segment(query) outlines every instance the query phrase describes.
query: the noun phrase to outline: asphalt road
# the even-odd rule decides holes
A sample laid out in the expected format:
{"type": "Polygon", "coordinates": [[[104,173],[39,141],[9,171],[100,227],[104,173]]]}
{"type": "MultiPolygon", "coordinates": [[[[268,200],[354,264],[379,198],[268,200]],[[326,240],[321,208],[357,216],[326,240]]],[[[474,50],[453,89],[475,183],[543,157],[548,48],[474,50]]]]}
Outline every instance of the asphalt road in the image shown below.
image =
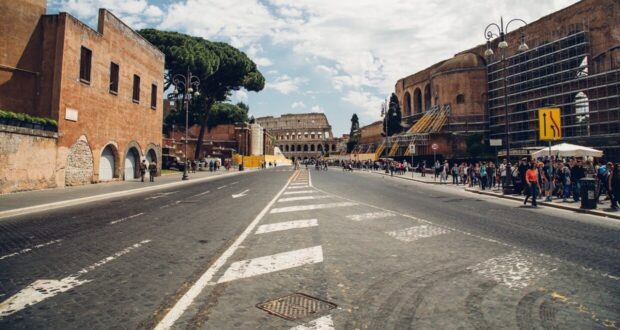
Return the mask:
{"type": "Polygon", "coordinates": [[[573,329],[618,328],[620,320],[620,222],[548,208],[529,209],[513,201],[483,197],[451,187],[429,185],[364,173],[345,173],[340,170],[284,172],[279,168],[116,200],[111,200],[0,221],[0,302],[0,328],[74,328],[277,329],[478,329],[511,328],[573,329]],[[299,292],[319,300],[297,297],[290,306],[283,300],[270,301],[299,292]],[[257,307],[274,308],[271,314],[257,307]],[[9,300],[13,309],[6,309],[9,300]]]}

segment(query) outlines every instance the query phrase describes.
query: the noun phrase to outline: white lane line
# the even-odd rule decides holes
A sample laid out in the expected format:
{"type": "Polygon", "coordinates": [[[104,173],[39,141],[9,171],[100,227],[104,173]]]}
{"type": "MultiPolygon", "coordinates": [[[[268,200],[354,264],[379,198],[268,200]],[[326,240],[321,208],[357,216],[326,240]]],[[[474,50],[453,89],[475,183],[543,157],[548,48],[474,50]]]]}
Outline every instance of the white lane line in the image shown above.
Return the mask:
{"type": "Polygon", "coordinates": [[[337,203],[316,204],[306,205],[293,206],[277,208],[272,209],[270,213],[274,214],[276,213],[280,213],[300,211],[331,208],[340,207],[344,207],[358,205],[357,203],[347,202],[341,202],[337,203]]]}
{"type": "Polygon", "coordinates": [[[246,196],[247,194],[250,190],[251,189],[247,189],[242,192],[238,194],[233,194],[231,195],[233,199],[246,196]]]}
{"type": "Polygon", "coordinates": [[[331,315],[327,315],[311,321],[305,324],[299,325],[289,329],[291,330],[333,330],[335,329],[333,321],[331,315]]]}
{"type": "Polygon", "coordinates": [[[238,182],[234,182],[230,184],[231,186],[234,185],[238,184],[240,182],[236,181],[238,182]]]}
{"type": "Polygon", "coordinates": [[[240,279],[283,270],[310,264],[319,263],[323,261],[323,255],[321,245],[309,248],[285,252],[268,256],[245,260],[233,263],[218,281],[218,283],[222,283],[240,279]]]}
{"type": "Polygon", "coordinates": [[[360,221],[365,220],[376,219],[394,216],[394,214],[390,212],[369,212],[371,213],[367,213],[351,215],[345,216],[348,218],[354,221],[360,221]]]}
{"type": "Polygon", "coordinates": [[[396,239],[406,242],[411,242],[423,238],[427,238],[443,234],[449,233],[450,231],[446,229],[440,227],[429,225],[421,225],[399,230],[387,232],[385,233],[390,236],[396,239]]]}
{"type": "Polygon", "coordinates": [[[139,216],[145,214],[143,213],[140,213],[133,215],[116,220],[109,222],[110,226],[111,225],[125,221],[139,216]]]}
{"type": "Polygon", "coordinates": [[[30,252],[36,249],[38,249],[47,246],[58,243],[62,241],[62,239],[59,239],[55,240],[40,244],[34,246],[30,248],[26,248],[16,252],[2,256],[0,256],[0,260],[16,256],[30,252]]]}
{"type": "Polygon", "coordinates": [[[210,282],[215,273],[222,267],[243,242],[278,199],[290,184],[293,174],[283,187],[265,207],[255,218],[228,249],[214,262],[176,303],[168,312],[162,320],[156,325],[155,330],[159,330],[168,329],[173,326],[175,322],[186,310],[207,285],[214,284],[210,282]]]}
{"type": "Polygon", "coordinates": [[[288,188],[289,190],[294,189],[302,189],[310,187],[306,185],[304,186],[289,186],[288,188]]]}
{"type": "Polygon", "coordinates": [[[330,196],[297,196],[299,197],[294,197],[282,198],[277,202],[286,202],[304,200],[314,200],[318,199],[333,198],[330,196]]]}
{"type": "Polygon", "coordinates": [[[211,192],[210,191],[206,191],[192,196],[193,197],[199,197],[207,194],[211,192]]]}
{"type": "Polygon", "coordinates": [[[217,188],[219,190],[227,187],[227,185],[223,185],[225,186],[221,186],[217,188]]]}
{"type": "Polygon", "coordinates": [[[255,233],[256,234],[261,234],[294,229],[312,227],[318,226],[318,219],[308,219],[306,220],[299,220],[283,222],[276,223],[263,225],[259,226],[255,233]]]}
{"type": "Polygon", "coordinates": [[[157,193],[153,196],[151,196],[144,199],[146,200],[151,200],[160,198],[165,197],[169,195],[170,195],[180,192],[178,191],[172,191],[174,192],[169,192],[163,193],[165,192],[157,193]]]}
{"type": "Polygon", "coordinates": [[[512,289],[523,289],[529,285],[538,278],[544,277],[556,269],[549,269],[536,265],[541,264],[556,266],[547,260],[538,260],[535,257],[524,254],[518,250],[513,252],[493,258],[487,260],[483,262],[467,268],[488,278],[492,279],[507,286],[512,289]]]}
{"type": "Polygon", "coordinates": [[[7,316],[33,305],[37,303],[88,282],[93,280],[80,280],[79,277],[124,255],[134,250],[151,241],[152,240],[143,240],[93,264],[87,267],[82,269],[76,273],[59,280],[38,280],[32,283],[14,295],[0,303],[0,318],[7,316]]]}
{"type": "Polygon", "coordinates": [[[292,191],[284,192],[284,195],[300,194],[313,193],[317,193],[317,191],[313,190],[303,190],[301,191],[292,191]]]}

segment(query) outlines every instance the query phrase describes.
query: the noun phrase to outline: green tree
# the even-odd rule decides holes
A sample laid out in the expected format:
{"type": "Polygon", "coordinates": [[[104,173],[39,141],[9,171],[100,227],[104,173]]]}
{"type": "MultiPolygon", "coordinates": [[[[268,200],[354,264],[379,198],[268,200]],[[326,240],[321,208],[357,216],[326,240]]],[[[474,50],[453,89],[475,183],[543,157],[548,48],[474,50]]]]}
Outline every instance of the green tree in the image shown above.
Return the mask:
{"type": "Polygon", "coordinates": [[[351,153],[355,147],[359,142],[359,119],[357,115],[358,114],[353,114],[352,118],[351,119],[351,127],[349,136],[349,140],[347,143],[347,153],[351,153]]]}
{"type": "Polygon", "coordinates": [[[210,130],[218,125],[223,124],[233,124],[239,122],[248,122],[248,113],[249,109],[247,106],[243,107],[234,104],[226,103],[216,103],[212,108],[207,121],[207,128],[210,132],[210,130]]]}
{"type": "Polygon", "coordinates": [[[402,130],[401,122],[402,120],[402,116],[398,99],[395,93],[392,93],[390,98],[388,110],[384,118],[383,128],[387,128],[387,132],[383,132],[389,136],[400,133],[402,130]],[[387,125],[385,124],[387,120],[387,125]]]}
{"type": "Polygon", "coordinates": [[[172,77],[177,74],[185,75],[188,69],[200,79],[200,95],[194,102],[194,106],[191,107],[193,122],[201,125],[194,157],[199,158],[210,112],[216,103],[226,101],[233,91],[241,89],[258,92],[264,88],[265,80],[254,62],[247,57],[245,53],[225,43],[219,42],[211,42],[199,37],[195,37],[175,32],[161,31],[153,29],[142,29],[140,34],[164,53],[166,61],[165,89],[169,88],[172,83],[172,77]]]}

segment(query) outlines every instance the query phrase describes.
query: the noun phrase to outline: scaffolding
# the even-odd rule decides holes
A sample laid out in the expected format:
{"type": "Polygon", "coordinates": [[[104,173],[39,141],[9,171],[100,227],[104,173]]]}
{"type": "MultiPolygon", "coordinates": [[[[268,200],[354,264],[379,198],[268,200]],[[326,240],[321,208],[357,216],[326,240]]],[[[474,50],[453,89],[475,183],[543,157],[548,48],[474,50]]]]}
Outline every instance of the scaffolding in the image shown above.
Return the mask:
{"type": "Polygon", "coordinates": [[[564,139],[570,142],[606,148],[618,148],[617,138],[620,137],[620,63],[614,63],[614,56],[609,56],[609,62],[602,63],[598,57],[592,58],[591,53],[589,32],[586,24],[578,24],[565,27],[564,31],[557,31],[543,38],[556,39],[550,42],[543,40],[535,47],[507,58],[505,63],[497,60],[488,64],[488,101],[490,138],[503,138],[505,134],[504,81],[506,81],[506,91],[511,147],[527,147],[543,145],[538,139],[538,118],[537,109],[545,107],[557,107],[561,109],[563,134],[564,139]]]}

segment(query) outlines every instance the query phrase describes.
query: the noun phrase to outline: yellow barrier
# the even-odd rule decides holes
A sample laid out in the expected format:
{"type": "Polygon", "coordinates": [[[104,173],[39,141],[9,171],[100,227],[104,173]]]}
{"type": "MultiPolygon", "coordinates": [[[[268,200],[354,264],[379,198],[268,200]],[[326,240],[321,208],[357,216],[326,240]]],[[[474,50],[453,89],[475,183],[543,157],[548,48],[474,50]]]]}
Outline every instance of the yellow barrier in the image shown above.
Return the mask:
{"type": "Polygon", "coordinates": [[[286,157],[271,155],[249,156],[243,156],[236,154],[233,157],[233,161],[236,167],[243,161],[244,168],[256,168],[260,167],[263,161],[268,164],[270,161],[272,164],[276,163],[279,165],[290,165],[292,164],[290,160],[285,158],[286,157]]]}

